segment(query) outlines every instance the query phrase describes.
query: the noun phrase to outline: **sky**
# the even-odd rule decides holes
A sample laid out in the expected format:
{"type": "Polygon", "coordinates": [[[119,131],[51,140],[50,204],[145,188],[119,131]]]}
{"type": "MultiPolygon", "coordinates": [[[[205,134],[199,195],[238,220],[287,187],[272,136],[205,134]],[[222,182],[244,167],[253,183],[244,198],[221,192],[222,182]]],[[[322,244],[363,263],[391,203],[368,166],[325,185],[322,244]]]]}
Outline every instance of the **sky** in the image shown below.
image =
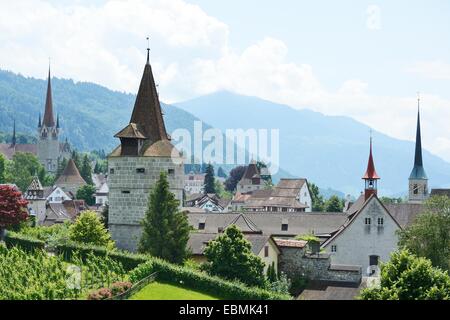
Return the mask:
{"type": "Polygon", "coordinates": [[[45,78],[50,57],[53,76],[97,83],[115,90],[136,93],[142,72],[147,48],[146,36],[150,37],[150,57],[162,102],[173,103],[221,90],[226,90],[286,104],[299,109],[307,108],[329,115],[349,116],[393,137],[414,141],[417,109],[417,92],[420,92],[423,146],[434,154],[450,162],[450,2],[446,0],[351,1],[249,0],[138,0],[126,1],[86,0],[73,1],[61,0],[0,0],[0,68],[39,78],[45,78]]]}

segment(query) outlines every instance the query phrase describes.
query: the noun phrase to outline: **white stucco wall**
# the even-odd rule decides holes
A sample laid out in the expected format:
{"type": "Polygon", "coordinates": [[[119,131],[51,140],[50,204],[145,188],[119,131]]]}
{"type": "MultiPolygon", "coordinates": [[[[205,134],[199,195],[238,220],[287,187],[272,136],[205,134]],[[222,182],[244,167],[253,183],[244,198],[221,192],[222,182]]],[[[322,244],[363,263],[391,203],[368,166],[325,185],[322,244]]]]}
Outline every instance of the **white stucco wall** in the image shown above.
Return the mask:
{"type": "Polygon", "coordinates": [[[374,255],[379,256],[379,261],[384,262],[388,261],[391,253],[397,249],[397,243],[398,239],[396,232],[400,228],[383,207],[377,198],[372,198],[370,201],[356,217],[353,222],[324,248],[327,252],[331,253],[331,259],[332,264],[354,265],[361,266],[363,274],[365,276],[369,266],[369,256],[374,255]],[[377,223],[378,217],[383,217],[384,221],[383,227],[379,230],[377,223]],[[366,227],[365,222],[365,218],[371,218],[371,223],[370,227],[366,227]],[[333,253],[331,251],[332,245],[337,245],[337,252],[333,253]]]}
{"type": "Polygon", "coordinates": [[[263,261],[265,264],[264,272],[266,273],[269,266],[274,262],[275,264],[275,270],[278,271],[278,260],[279,252],[275,246],[270,240],[266,244],[261,250],[258,255],[263,261]],[[264,252],[265,254],[265,250],[264,247],[266,246],[270,247],[269,248],[269,252],[268,257],[265,257],[264,252]]]}
{"type": "Polygon", "coordinates": [[[305,212],[312,212],[312,200],[307,183],[308,182],[304,183],[300,190],[299,197],[299,201],[305,204],[309,207],[305,209],[305,212]]]}

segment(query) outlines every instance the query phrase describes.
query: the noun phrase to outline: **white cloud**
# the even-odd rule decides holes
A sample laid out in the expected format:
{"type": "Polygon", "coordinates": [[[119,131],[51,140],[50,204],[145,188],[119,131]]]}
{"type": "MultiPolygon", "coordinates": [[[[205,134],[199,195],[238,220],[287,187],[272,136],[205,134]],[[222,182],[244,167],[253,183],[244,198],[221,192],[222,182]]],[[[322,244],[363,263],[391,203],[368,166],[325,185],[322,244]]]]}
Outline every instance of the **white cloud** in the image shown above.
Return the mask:
{"type": "MultiPolygon", "coordinates": [[[[288,47],[280,40],[268,37],[252,44],[242,51],[237,51],[228,43],[229,29],[227,25],[206,13],[197,6],[188,4],[182,0],[157,0],[109,1],[95,6],[78,3],[66,6],[56,6],[44,1],[3,1],[0,5],[0,68],[42,78],[46,76],[48,55],[52,57],[52,70],[56,76],[98,83],[117,90],[136,92],[145,59],[145,37],[150,34],[152,51],[151,56],[153,69],[160,88],[160,95],[164,101],[173,102],[220,90],[228,90],[243,94],[256,96],[298,108],[306,107],[331,115],[347,115],[365,123],[382,132],[398,138],[413,140],[415,132],[416,101],[414,96],[408,97],[376,96],[369,93],[369,84],[362,79],[349,79],[341,84],[337,90],[330,90],[322,85],[311,65],[291,63],[288,59],[288,47]]],[[[422,92],[423,137],[426,148],[450,161],[450,128],[447,123],[450,116],[450,101],[422,92]]],[[[409,71],[419,73],[435,79],[450,79],[450,65],[441,61],[417,62],[409,71]]]]}

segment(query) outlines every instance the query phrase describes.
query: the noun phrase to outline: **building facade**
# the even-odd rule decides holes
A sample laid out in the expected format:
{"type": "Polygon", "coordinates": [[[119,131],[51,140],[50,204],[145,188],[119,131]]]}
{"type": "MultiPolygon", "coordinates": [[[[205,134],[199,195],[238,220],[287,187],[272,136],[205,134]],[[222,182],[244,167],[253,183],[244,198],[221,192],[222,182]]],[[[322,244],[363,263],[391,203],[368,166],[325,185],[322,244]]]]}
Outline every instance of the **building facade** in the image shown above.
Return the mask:
{"type": "Polygon", "coordinates": [[[114,136],[120,139],[120,144],[108,157],[109,214],[109,230],[118,248],[135,251],[137,247],[142,231],[141,222],[144,218],[148,203],[149,193],[159,179],[161,172],[166,172],[171,190],[182,205],[184,177],[184,166],[181,154],[172,144],[166,130],[151,67],[149,61],[149,50],[148,48],[147,59],[131,118],[130,123],[114,136]]]}

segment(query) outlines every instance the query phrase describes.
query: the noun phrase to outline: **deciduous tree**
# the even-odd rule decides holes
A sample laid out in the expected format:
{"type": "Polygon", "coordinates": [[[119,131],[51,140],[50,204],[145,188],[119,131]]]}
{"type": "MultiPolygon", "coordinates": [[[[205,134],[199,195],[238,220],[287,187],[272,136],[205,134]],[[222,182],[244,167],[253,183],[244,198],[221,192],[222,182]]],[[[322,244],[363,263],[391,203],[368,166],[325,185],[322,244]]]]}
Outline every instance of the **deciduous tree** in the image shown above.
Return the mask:
{"type": "Polygon", "coordinates": [[[22,198],[22,193],[13,186],[9,185],[1,185],[0,188],[0,238],[3,238],[4,230],[19,224],[22,222],[27,220],[28,216],[27,206],[28,202],[22,198]]]}
{"type": "Polygon", "coordinates": [[[94,211],[88,210],[81,212],[80,216],[78,216],[76,220],[69,228],[69,236],[70,240],[77,242],[94,245],[101,246],[105,246],[111,248],[115,245],[114,244],[108,232],[105,228],[104,224],[94,211]]]}

